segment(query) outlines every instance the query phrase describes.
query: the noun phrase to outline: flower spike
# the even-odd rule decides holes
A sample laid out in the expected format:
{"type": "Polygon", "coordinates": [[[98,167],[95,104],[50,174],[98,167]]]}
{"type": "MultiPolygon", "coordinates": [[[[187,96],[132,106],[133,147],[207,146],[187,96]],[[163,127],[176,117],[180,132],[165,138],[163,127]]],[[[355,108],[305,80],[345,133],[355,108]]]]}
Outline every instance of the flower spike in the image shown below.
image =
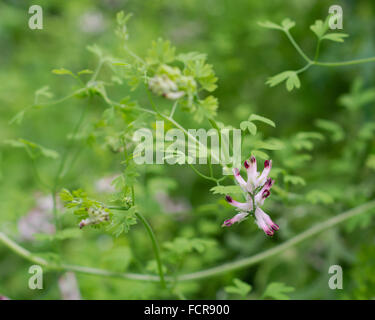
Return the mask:
{"type": "Polygon", "coordinates": [[[272,166],[272,161],[267,159],[264,163],[264,168],[260,176],[257,170],[257,165],[255,157],[253,155],[250,159],[245,161],[244,166],[247,172],[247,182],[241,177],[239,168],[233,168],[233,175],[238,184],[246,194],[246,202],[242,203],[235,200],[229,195],[226,196],[226,201],[240,212],[230,219],[224,221],[222,225],[223,227],[227,227],[231,226],[235,223],[239,223],[246,219],[249,214],[253,215],[255,219],[255,223],[269,236],[273,236],[275,231],[279,231],[279,226],[271,220],[271,218],[260,208],[264,203],[264,202],[271,194],[270,188],[271,189],[275,181],[268,177],[272,166]]]}

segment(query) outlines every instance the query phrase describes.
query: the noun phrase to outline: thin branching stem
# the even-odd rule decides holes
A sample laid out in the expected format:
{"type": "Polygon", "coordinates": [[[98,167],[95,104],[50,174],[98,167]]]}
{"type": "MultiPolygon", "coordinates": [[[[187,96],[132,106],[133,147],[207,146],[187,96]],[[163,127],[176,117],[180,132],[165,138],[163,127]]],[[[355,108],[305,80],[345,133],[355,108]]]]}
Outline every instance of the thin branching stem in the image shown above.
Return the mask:
{"type": "Polygon", "coordinates": [[[334,67],[347,66],[360,64],[364,63],[375,62],[375,57],[371,57],[369,58],[357,59],[353,60],[338,62],[324,62],[316,61],[312,64],[319,66],[330,67],[334,67]]]}
{"type": "MultiPolygon", "coordinates": [[[[149,236],[152,243],[152,246],[156,261],[159,274],[159,279],[161,284],[163,288],[166,288],[166,284],[165,279],[163,267],[161,258],[160,249],[158,242],[151,226],[141,213],[137,212],[135,214],[137,217],[141,222],[145,228],[149,236]]],[[[130,208],[126,207],[116,206],[110,206],[107,208],[114,210],[122,210],[126,211],[130,208]]],[[[134,206],[134,188],[132,188],[132,194],[133,198],[132,202],[134,206]]]]}
{"type": "Polygon", "coordinates": [[[138,212],[137,212],[135,213],[137,217],[141,222],[144,226],[151,240],[154,253],[157,264],[160,280],[161,285],[162,285],[164,289],[166,286],[163,268],[162,261],[161,262],[160,248],[155,235],[152,229],[150,224],[148,222],[143,216],[143,215],[138,212]]]}
{"type": "Polygon", "coordinates": [[[205,179],[212,181],[217,182],[217,181],[218,180],[213,177],[207,176],[203,174],[191,164],[189,162],[188,164],[193,170],[196,174],[205,179]]]}
{"type": "Polygon", "coordinates": [[[283,30],[286,35],[293,46],[296,50],[307,63],[304,67],[296,71],[297,73],[301,73],[305,71],[313,65],[325,67],[336,67],[345,66],[356,65],[364,63],[375,62],[375,57],[364,58],[338,62],[324,62],[318,61],[320,51],[321,39],[319,39],[316,48],[314,60],[311,60],[307,55],[301,48],[297,43],[289,31],[290,30],[283,30]]]}
{"type": "Polygon", "coordinates": [[[65,165],[68,159],[69,153],[72,147],[78,133],[84,120],[86,112],[87,107],[83,107],[81,114],[72,134],[71,139],[71,140],[62,157],[55,177],[53,186],[51,190],[53,202],[53,212],[55,223],[56,230],[60,229],[59,228],[59,225],[57,213],[57,199],[56,201],[57,192],[63,171],[64,171],[65,165]]]}
{"type": "Polygon", "coordinates": [[[169,117],[172,118],[173,118],[175,112],[178,104],[178,100],[176,100],[175,103],[174,103],[169,117]]]}
{"type": "MultiPolygon", "coordinates": [[[[211,268],[191,273],[182,274],[177,277],[178,281],[190,281],[208,278],[254,265],[279,254],[324,231],[334,227],[352,218],[366,213],[375,209],[375,199],[364,204],[335,216],[321,223],[319,223],[285,242],[272,248],[249,257],[230,262],[211,268]]],[[[0,242],[2,243],[15,253],[24,258],[34,263],[37,263],[53,270],[71,271],[99,276],[120,278],[132,280],[159,282],[161,278],[158,276],[145,274],[125,273],[120,273],[107,270],[81,266],[65,264],[53,264],[33,254],[29,251],[19,245],[2,232],[0,232],[0,242]]],[[[169,282],[173,282],[176,278],[167,276],[163,279],[169,282]]]]}
{"type": "Polygon", "coordinates": [[[311,63],[312,61],[304,52],[297,43],[294,39],[290,32],[288,30],[284,30],[284,31],[288,38],[291,43],[297,51],[306,62],[311,63]]]}

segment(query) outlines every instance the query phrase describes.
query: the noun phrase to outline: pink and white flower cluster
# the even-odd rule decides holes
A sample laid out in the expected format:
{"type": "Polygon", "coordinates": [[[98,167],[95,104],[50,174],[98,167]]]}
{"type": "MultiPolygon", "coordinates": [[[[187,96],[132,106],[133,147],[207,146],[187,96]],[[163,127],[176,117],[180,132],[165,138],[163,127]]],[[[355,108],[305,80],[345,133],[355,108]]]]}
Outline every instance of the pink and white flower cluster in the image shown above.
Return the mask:
{"type": "Polygon", "coordinates": [[[247,181],[244,180],[240,174],[239,169],[235,168],[233,170],[234,177],[246,195],[246,202],[243,203],[233,200],[231,196],[227,195],[226,198],[227,202],[236,208],[240,212],[232,218],[225,221],[222,226],[228,227],[237,222],[240,222],[247,218],[248,214],[253,214],[257,225],[268,235],[272,236],[275,231],[279,230],[279,226],[271,220],[271,218],[260,208],[264,203],[265,199],[270,196],[270,190],[275,181],[268,177],[272,166],[272,161],[267,159],[264,163],[264,171],[260,174],[257,170],[257,165],[255,157],[253,155],[248,162],[247,159],[244,163],[247,173],[247,181]]]}

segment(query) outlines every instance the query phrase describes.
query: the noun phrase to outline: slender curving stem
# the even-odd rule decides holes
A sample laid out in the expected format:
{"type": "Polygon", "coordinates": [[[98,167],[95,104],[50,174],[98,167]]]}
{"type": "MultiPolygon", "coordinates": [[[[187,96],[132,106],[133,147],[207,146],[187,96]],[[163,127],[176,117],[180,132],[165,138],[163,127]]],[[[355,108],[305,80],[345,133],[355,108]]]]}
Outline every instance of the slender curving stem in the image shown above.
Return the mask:
{"type": "Polygon", "coordinates": [[[75,139],[79,131],[84,120],[87,108],[83,107],[81,114],[77,123],[75,126],[72,136],[71,140],[62,157],[55,177],[53,186],[51,190],[51,192],[53,203],[53,209],[54,221],[56,229],[57,231],[59,228],[59,223],[57,211],[57,202],[56,198],[59,185],[65,165],[69,155],[69,153],[74,143],[74,139],[75,139]]]}
{"type": "Polygon", "coordinates": [[[165,288],[166,286],[164,276],[163,268],[160,255],[160,249],[155,235],[150,225],[147,220],[143,217],[143,215],[138,212],[136,213],[135,213],[138,218],[142,223],[146,229],[148,233],[151,240],[157,264],[160,280],[161,285],[165,288]]]}
{"type": "MultiPolygon", "coordinates": [[[[157,264],[159,275],[160,276],[155,279],[160,279],[159,280],[164,289],[166,286],[163,268],[161,260],[160,249],[155,235],[153,231],[151,226],[141,213],[137,212],[135,214],[144,226],[151,240],[154,253],[157,264]]],[[[108,207],[109,209],[116,210],[129,210],[127,209],[129,208],[112,206],[113,207],[108,207]]],[[[133,206],[134,204],[134,190],[132,187],[133,201],[133,206]]],[[[150,277],[154,280],[156,276],[148,276],[147,274],[148,279],[150,277]]],[[[143,276],[141,275],[137,275],[141,277],[143,276]]]]}
{"type": "Polygon", "coordinates": [[[372,57],[368,58],[358,59],[340,62],[322,62],[316,61],[312,63],[318,66],[331,67],[336,67],[353,65],[371,62],[375,62],[375,57],[372,57]]]}
{"type": "Polygon", "coordinates": [[[301,73],[305,71],[313,65],[325,67],[335,67],[355,65],[364,63],[375,62],[375,57],[364,58],[338,62],[324,62],[318,61],[319,53],[320,49],[321,39],[318,41],[314,60],[310,59],[297,43],[289,31],[290,30],[283,30],[283,31],[292,45],[300,55],[307,63],[304,67],[296,71],[297,73],[301,73]]]}
{"type": "MultiPolygon", "coordinates": [[[[285,242],[270,249],[246,258],[231,262],[225,263],[221,265],[196,272],[179,275],[177,281],[188,281],[208,278],[232,271],[247,267],[263,261],[276,255],[318,234],[352,218],[368,212],[375,209],[375,200],[371,201],[342,213],[314,226],[285,242]]],[[[58,265],[49,263],[42,258],[38,257],[19,245],[2,232],[0,232],[0,241],[11,250],[20,256],[32,262],[40,264],[47,268],[55,270],[70,271],[106,277],[113,277],[131,280],[159,282],[162,277],[146,274],[124,273],[114,272],[107,270],[75,265],[63,264],[58,265]]],[[[167,276],[162,279],[169,282],[176,281],[176,278],[167,276]]]]}
{"type": "Polygon", "coordinates": [[[311,63],[312,61],[304,52],[297,43],[294,39],[290,32],[288,30],[284,30],[284,31],[288,38],[291,43],[296,50],[307,63],[311,63]]]}

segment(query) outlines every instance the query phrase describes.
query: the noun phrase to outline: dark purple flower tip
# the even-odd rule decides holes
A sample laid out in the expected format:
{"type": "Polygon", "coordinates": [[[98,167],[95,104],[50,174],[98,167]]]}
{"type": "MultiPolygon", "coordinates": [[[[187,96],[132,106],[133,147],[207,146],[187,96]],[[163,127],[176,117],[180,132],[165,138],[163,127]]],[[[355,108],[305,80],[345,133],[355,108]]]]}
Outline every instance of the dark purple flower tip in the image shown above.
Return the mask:
{"type": "Polygon", "coordinates": [[[250,165],[249,164],[247,160],[244,162],[244,166],[247,170],[248,169],[250,165]]]}
{"type": "Polygon", "coordinates": [[[279,226],[275,223],[272,225],[272,229],[276,231],[280,230],[279,229],[279,226]]]}
{"type": "Polygon", "coordinates": [[[270,178],[268,178],[266,184],[267,187],[270,187],[273,183],[274,181],[270,178]]]}
{"type": "Polygon", "coordinates": [[[267,235],[272,237],[274,234],[275,233],[271,230],[268,230],[264,232],[267,234],[267,235]]]}
{"type": "Polygon", "coordinates": [[[79,228],[82,229],[85,225],[85,223],[83,221],[79,223],[79,228]]]}
{"type": "Polygon", "coordinates": [[[262,196],[263,198],[267,198],[270,194],[270,190],[266,189],[265,191],[264,189],[262,196]]]}
{"type": "Polygon", "coordinates": [[[223,224],[222,223],[222,227],[228,227],[232,225],[233,224],[231,220],[229,219],[230,220],[225,220],[223,224]]]}
{"type": "Polygon", "coordinates": [[[227,195],[226,194],[226,198],[225,196],[227,202],[231,203],[233,200],[231,196],[227,195]]]}
{"type": "Polygon", "coordinates": [[[251,156],[250,160],[253,165],[256,161],[256,158],[253,156],[251,156]]]}
{"type": "Polygon", "coordinates": [[[234,175],[238,176],[240,173],[239,169],[235,168],[233,169],[234,175]]]}
{"type": "Polygon", "coordinates": [[[265,160],[264,165],[265,169],[266,168],[270,166],[270,161],[269,160],[265,160]]]}

